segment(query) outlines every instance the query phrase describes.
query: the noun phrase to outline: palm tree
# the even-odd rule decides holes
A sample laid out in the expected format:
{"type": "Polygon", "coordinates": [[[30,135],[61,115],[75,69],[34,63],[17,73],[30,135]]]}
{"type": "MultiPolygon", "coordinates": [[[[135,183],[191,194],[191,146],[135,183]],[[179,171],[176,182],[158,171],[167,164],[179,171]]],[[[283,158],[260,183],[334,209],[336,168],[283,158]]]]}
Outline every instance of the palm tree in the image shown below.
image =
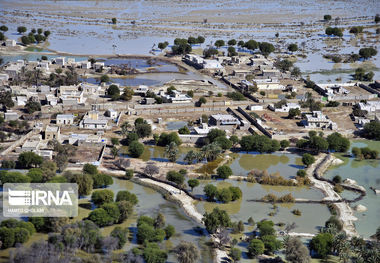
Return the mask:
{"type": "Polygon", "coordinates": [[[196,160],[197,160],[197,153],[192,150],[190,150],[186,155],[184,158],[184,161],[188,162],[186,163],[190,165],[191,164],[196,160]]]}
{"type": "Polygon", "coordinates": [[[166,156],[170,162],[175,162],[177,160],[179,151],[178,148],[177,144],[175,142],[171,142],[170,144],[166,146],[164,154],[165,158],[166,156]]]}
{"type": "Polygon", "coordinates": [[[118,155],[119,151],[118,148],[114,146],[113,148],[112,146],[111,153],[112,155],[114,159],[116,159],[114,158],[118,155]]]}
{"type": "Polygon", "coordinates": [[[213,161],[221,154],[222,150],[220,146],[215,142],[212,143],[207,145],[203,147],[202,147],[201,151],[203,154],[204,158],[206,158],[208,162],[209,161],[213,161]]]}
{"type": "Polygon", "coordinates": [[[180,244],[175,247],[174,251],[177,257],[179,263],[196,263],[199,257],[199,252],[197,248],[193,243],[182,241],[180,244]]]}

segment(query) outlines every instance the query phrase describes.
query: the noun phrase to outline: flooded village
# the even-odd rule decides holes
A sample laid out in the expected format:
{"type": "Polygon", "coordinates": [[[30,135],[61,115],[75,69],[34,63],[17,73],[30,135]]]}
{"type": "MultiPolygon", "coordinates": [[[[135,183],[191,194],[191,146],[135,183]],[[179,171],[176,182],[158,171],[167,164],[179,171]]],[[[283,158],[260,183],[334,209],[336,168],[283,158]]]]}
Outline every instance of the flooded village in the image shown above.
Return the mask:
{"type": "Polygon", "coordinates": [[[0,245],[0,262],[132,262],[163,263],[234,262],[375,263],[380,261],[380,155],[380,54],[380,4],[376,1],[222,1],[218,3],[207,1],[6,1],[0,1],[0,182],[1,186],[0,245]],[[50,185],[71,183],[78,188],[77,216],[29,215],[9,217],[5,210],[8,201],[7,184],[50,185]]]}

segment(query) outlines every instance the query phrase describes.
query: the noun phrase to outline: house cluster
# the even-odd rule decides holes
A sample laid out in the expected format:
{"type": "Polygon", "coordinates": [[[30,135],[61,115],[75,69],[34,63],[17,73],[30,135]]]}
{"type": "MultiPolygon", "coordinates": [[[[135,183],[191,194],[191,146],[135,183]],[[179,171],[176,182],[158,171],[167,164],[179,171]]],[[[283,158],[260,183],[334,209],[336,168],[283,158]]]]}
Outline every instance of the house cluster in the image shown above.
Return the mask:
{"type": "Polygon", "coordinates": [[[191,54],[187,54],[186,56],[185,54],[184,61],[187,63],[199,69],[221,70],[224,68],[221,63],[221,62],[215,59],[205,59],[200,56],[191,54]]]}

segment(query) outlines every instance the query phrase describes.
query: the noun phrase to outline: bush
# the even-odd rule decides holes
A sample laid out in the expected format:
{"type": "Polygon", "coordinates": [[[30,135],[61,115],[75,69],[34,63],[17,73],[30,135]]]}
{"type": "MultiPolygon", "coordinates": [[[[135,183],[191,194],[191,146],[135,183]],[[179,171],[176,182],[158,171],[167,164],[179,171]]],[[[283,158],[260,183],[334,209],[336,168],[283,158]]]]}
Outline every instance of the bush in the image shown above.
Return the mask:
{"type": "Polygon", "coordinates": [[[132,157],[137,158],[141,156],[143,154],[144,150],[144,145],[140,143],[137,141],[132,141],[128,148],[129,154],[132,157]]]}
{"type": "Polygon", "coordinates": [[[339,184],[343,181],[342,180],[341,176],[337,175],[335,177],[334,175],[333,181],[334,183],[339,184]]]}
{"type": "Polygon", "coordinates": [[[111,223],[115,223],[119,222],[120,215],[120,211],[117,204],[113,202],[111,203],[106,203],[101,206],[101,208],[105,210],[109,216],[113,219],[113,222],[111,223]]]}
{"type": "Polygon", "coordinates": [[[296,209],[292,210],[292,212],[294,215],[301,216],[302,214],[300,210],[299,209],[296,209]]]}
{"type": "Polygon", "coordinates": [[[0,171],[0,184],[2,185],[6,183],[27,183],[31,181],[31,180],[32,179],[27,176],[18,172],[10,172],[3,170],[4,171],[0,171]]]}
{"type": "Polygon", "coordinates": [[[178,146],[182,143],[177,133],[176,132],[172,132],[168,134],[166,133],[162,133],[159,137],[157,144],[159,146],[165,146],[169,145],[172,142],[176,143],[177,147],[178,146]]]}
{"type": "Polygon", "coordinates": [[[306,171],[302,169],[297,171],[297,176],[302,177],[302,178],[306,177],[306,171]]]}
{"type": "Polygon", "coordinates": [[[195,179],[189,179],[187,183],[188,183],[189,187],[193,190],[195,187],[199,186],[199,180],[195,179]]]}
{"type": "Polygon", "coordinates": [[[216,138],[215,141],[223,150],[227,150],[231,148],[232,146],[232,142],[230,140],[223,136],[220,136],[216,138]]]}
{"type": "Polygon", "coordinates": [[[134,175],[134,170],[132,169],[127,169],[125,172],[125,178],[128,180],[132,179],[134,175]]]}
{"type": "Polygon", "coordinates": [[[190,131],[188,127],[186,126],[183,127],[178,130],[179,135],[180,134],[190,134],[190,131]]]}
{"type": "Polygon", "coordinates": [[[170,225],[167,225],[164,230],[165,232],[165,237],[166,239],[170,239],[170,237],[171,237],[175,234],[175,230],[174,226],[170,225]]]}

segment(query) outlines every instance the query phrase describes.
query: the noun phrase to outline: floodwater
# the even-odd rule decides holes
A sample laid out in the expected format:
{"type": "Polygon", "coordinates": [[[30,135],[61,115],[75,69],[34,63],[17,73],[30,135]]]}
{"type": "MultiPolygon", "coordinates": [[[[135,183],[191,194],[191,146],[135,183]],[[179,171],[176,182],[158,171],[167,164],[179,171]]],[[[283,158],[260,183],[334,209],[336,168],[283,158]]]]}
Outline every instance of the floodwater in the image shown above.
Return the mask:
{"type": "Polygon", "coordinates": [[[230,154],[235,159],[229,164],[234,174],[235,175],[239,175],[246,176],[250,171],[254,169],[263,170],[267,170],[269,174],[276,173],[280,173],[283,177],[288,179],[295,178],[298,169],[303,169],[304,167],[301,160],[302,158],[301,156],[294,154],[289,154],[277,153],[269,154],[249,153],[242,152],[230,154]]]}
{"type": "MultiPolygon", "coordinates": [[[[205,246],[205,242],[208,238],[202,234],[205,232],[203,226],[190,219],[186,216],[181,208],[173,202],[165,200],[161,194],[152,189],[132,182],[127,180],[122,180],[117,178],[113,178],[114,182],[108,189],[112,190],[116,196],[118,191],[127,190],[137,195],[139,202],[135,207],[134,210],[135,215],[122,224],[123,227],[129,227],[129,230],[134,233],[132,241],[127,243],[123,249],[128,250],[132,247],[136,246],[136,221],[138,216],[145,215],[155,217],[160,211],[165,217],[166,223],[175,226],[176,234],[168,240],[166,240],[159,245],[164,249],[169,250],[173,248],[183,240],[195,244],[200,248],[202,248],[202,262],[211,262],[211,254],[208,247],[205,246]]],[[[109,234],[113,228],[112,226],[101,229],[104,235],[109,234]]],[[[175,258],[171,253],[169,256],[168,262],[176,262],[175,258]]]]}
{"type": "MultiPolygon", "coordinates": [[[[369,209],[365,212],[355,212],[355,216],[359,219],[354,223],[359,234],[367,238],[375,233],[377,228],[380,226],[379,220],[380,216],[380,196],[376,195],[369,187],[373,187],[380,190],[380,160],[368,160],[358,161],[351,157],[343,157],[344,164],[332,168],[327,171],[325,175],[326,177],[332,179],[335,175],[340,175],[343,180],[347,178],[353,179],[367,190],[367,195],[359,202],[352,204],[354,206],[361,204],[369,209]]],[[[380,142],[368,141],[362,141],[353,142],[351,147],[365,147],[367,146],[373,149],[380,151],[380,142]]],[[[341,195],[347,198],[353,198],[357,197],[357,194],[345,190],[341,195]]]]}

